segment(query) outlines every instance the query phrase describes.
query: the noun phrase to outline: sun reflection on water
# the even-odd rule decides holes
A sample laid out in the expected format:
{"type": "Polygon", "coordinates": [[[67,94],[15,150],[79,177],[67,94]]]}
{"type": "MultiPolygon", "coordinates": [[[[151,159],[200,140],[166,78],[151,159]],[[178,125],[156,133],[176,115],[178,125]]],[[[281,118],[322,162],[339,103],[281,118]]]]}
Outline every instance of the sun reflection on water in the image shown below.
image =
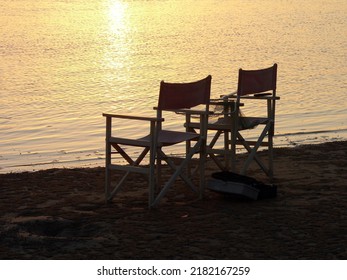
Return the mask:
{"type": "Polygon", "coordinates": [[[108,16],[110,32],[114,34],[118,34],[118,35],[122,33],[125,27],[125,15],[127,8],[127,3],[120,1],[110,0],[108,6],[108,16]]]}

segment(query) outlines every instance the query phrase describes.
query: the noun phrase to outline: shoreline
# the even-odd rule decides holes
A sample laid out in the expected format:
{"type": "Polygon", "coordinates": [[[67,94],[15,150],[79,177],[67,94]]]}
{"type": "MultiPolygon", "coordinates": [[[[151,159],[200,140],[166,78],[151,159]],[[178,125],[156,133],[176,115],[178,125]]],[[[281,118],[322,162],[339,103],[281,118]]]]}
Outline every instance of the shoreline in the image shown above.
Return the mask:
{"type": "MultiPolygon", "coordinates": [[[[29,172],[0,174],[0,259],[347,259],[347,250],[345,244],[347,235],[347,140],[310,145],[300,145],[290,148],[275,148],[274,160],[275,172],[275,183],[278,187],[278,197],[255,201],[247,201],[229,197],[206,190],[204,199],[200,200],[180,181],[176,182],[174,187],[155,210],[147,210],[147,188],[145,179],[138,175],[131,175],[126,188],[109,204],[104,203],[104,169],[100,167],[92,168],[52,169],[29,172]]],[[[255,168],[249,175],[265,182],[266,178],[255,168]]],[[[207,173],[217,171],[213,163],[208,162],[207,173]]]]}
{"type": "MultiPolygon", "coordinates": [[[[105,148],[103,147],[96,148],[79,151],[79,150],[67,152],[64,150],[46,153],[28,151],[26,152],[21,152],[19,156],[12,157],[0,156],[3,162],[7,162],[8,166],[0,166],[0,174],[31,172],[36,172],[41,170],[56,169],[90,168],[104,166],[104,154],[99,152],[105,148]],[[42,161],[43,157],[47,161],[42,161]]],[[[303,145],[318,145],[333,142],[340,142],[347,141],[347,129],[330,130],[325,130],[319,131],[297,132],[275,135],[276,142],[274,148],[292,148],[303,145]],[[295,135],[294,140],[287,137],[295,135]]],[[[123,160],[120,156],[119,160],[123,160]]]]}

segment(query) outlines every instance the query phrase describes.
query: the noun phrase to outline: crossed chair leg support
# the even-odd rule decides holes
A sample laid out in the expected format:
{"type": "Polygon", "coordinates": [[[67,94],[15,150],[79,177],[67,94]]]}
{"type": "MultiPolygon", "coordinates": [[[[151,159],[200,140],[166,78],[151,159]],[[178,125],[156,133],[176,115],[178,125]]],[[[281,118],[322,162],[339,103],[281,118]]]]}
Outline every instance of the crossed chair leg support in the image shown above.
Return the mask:
{"type": "MultiPolygon", "coordinates": [[[[194,192],[198,190],[189,177],[188,177],[182,172],[192,158],[198,151],[197,147],[201,144],[197,143],[194,147],[191,148],[187,156],[179,166],[175,165],[171,159],[165,155],[165,154],[160,148],[157,152],[157,155],[160,160],[164,160],[167,164],[174,172],[170,178],[156,196],[157,185],[160,181],[160,178],[155,179],[154,170],[155,169],[154,160],[155,156],[153,154],[149,155],[152,159],[148,169],[139,167],[140,164],[150,150],[147,146],[138,157],[135,161],[118,145],[113,145],[113,146],[133,168],[133,172],[134,172],[149,176],[149,208],[157,206],[161,199],[165,196],[169,189],[179,176],[194,192]]],[[[108,164],[106,168],[106,201],[110,202],[115,195],[122,189],[126,180],[132,171],[128,170],[129,166],[124,169],[120,166],[112,168],[112,164],[108,164]],[[110,191],[111,185],[111,170],[125,170],[126,172],[118,181],[112,191],[110,191]]],[[[199,161],[199,172],[203,175],[204,169],[204,156],[199,161]]],[[[203,192],[204,182],[203,176],[201,175],[200,181],[200,189],[198,189],[201,198],[203,192]]]]}
{"type": "MultiPolygon", "coordinates": [[[[107,163],[106,170],[106,201],[108,202],[112,200],[112,199],[121,189],[128,176],[130,175],[131,171],[126,171],[126,173],[120,179],[112,191],[110,191],[111,185],[111,170],[113,169],[111,165],[107,163]]],[[[138,167],[144,158],[148,153],[150,149],[147,146],[138,157],[136,160],[131,159],[124,151],[120,146],[115,144],[113,147],[117,150],[117,152],[121,154],[134,169],[137,173],[146,174],[150,173],[150,171],[144,169],[141,173],[141,169],[138,167]]],[[[121,170],[123,169],[119,166],[114,170],[121,170]]]]}
{"type": "Polygon", "coordinates": [[[233,147],[231,140],[229,137],[230,131],[228,131],[218,130],[207,147],[207,153],[209,157],[210,157],[220,170],[227,171],[231,170],[235,170],[236,166],[235,165],[235,147],[233,147]],[[215,145],[222,134],[224,134],[224,148],[220,148],[218,149],[214,148],[215,145]],[[224,156],[223,157],[223,161],[216,155],[224,156]]]}
{"type": "MultiPolygon", "coordinates": [[[[194,155],[200,150],[196,148],[200,146],[199,142],[193,147],[192,147],[186,157],[180,165],[178,166],[173,163],[171,159],[166,156],[164,152],[160,150],[158,156],[168,164],[168,165],[174,172],[173,174],[160,191],[151,204],[150,207],[155,207],[166,194],[172,185],[177,179],[179,177],[194,191],[196,191],[196,187],[191,180],[191,179],[181,172],[188,166],[188,164],[194,155]]],[[[204,187],[204,180],[202,174],[204,173],[200,173],[200,189],[199,187],[198,191],[201,198],[204,187]]],[[[204,156],[199,161],[200,172],[204,172],[204,156]]]]}
{"type": "Polygon", "coordinates": [[[269,130],[271,126],[271,123],[268,123],[263,130],[255,145],[252,148],[248,143],[245,139],[244,139],[240,133],[237,133],[237,137],[238,139],[245,148],[249,154],[247,159],[246,160],[242,169],[241,174],[245,174],[249,166],[253,160],[255,161],[268,177],[269,177],[271,181],[273,178],[272,157],[273,157],[272,152],[273,154],[272,144],[271,142],[272,140],[270,136],[268,146],[269,152],[268,150],[269,156],[269,164],[268,168],[262,161],[256,154],[259,148],[262,144],[265,137],[270,133],[269,130]]]}

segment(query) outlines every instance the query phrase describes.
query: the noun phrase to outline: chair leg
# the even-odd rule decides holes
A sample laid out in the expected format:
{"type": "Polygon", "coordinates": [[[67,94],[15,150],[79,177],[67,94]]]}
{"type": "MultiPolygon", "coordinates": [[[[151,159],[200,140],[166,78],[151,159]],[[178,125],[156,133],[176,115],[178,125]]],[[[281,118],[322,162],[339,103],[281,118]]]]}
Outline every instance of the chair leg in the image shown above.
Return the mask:
{"type": "Polygon", "coordinates": [[[169,166],[175,170],[175,171],[168,181],[166,183],[154,200],[154,201],[151,206],[153,207],[157,206],[160,201],[165,195],[171,186],[179,176],[184,180],[187,184],[192,185],[192,184],[188,178],[182,174],[182,172],[186,167],[188,163],[192,158],[195,153],[197,152],[197,148],[195,147],[199,147],[202,144],[199,140],[196,145],[191,149],[189,153],[181,164],[181,165],[176,168],[173,164],[168,158],[164,160],[169,164],[169,166]]]}
{"type": "MultiPolygon", "coordinates": [[[[197,191],[195,190],[195,186],[192,182],[190,178],[192,177],[187,176],[182,172],[181,171],[179,175],[183,181],[188,185],[190,186],[193,191],[197,191]]],[[[180,167],[178,166],[176,166],[170,158],[165,156],[163,152],[162,153],[163,157],[165,161],[172,170],[178,170],[176,169],[180,167]]],[[[188,166],[189,162],[189,160],[187,164],[188,166]]]]}
{"type": "Polygon", "coordinates": [[[111,162],[111,145],[109,142],[110,136],[111,138],[112,119],[108,117],[106,119],[106,126],[105,145],[105,198],[106,202],[108,202],[110,198],[111,177],[111,170],[109,169],[111,162]]]}
{"type": "Polygon", "coordinates": [[[219,159],[212,153],[209,153],[210,158],[213,160],[218,167],[219,169],[224,171],[226,170],[224,165],[222,164],[221,163],[219,159]]]}
{"type": "Polygon", "coordinates": [[[231,170],[231,171],[235,170],[235,146],[233,145],[232,134],[230,131],[222,131],[218,130],[211,141],[207,148],[206,154],[212,159],[220,170],[227,171],[231,170]],[[224,147],[223,152],[217,153],[213,148],[219,138],[223,133],[224,135],[224,147]],[[223,160],[218,159],[218,157],[214,154],[218,154],[223,156],[223,160]],[[230,138],[229,136],[230,133],[230,138]]]}
{"type": "Polygon", "coordinates": [[[255,160],[261,168],[266,174],[266,175],[270,177],[270,166],[267,168],[257,156],[256,153],[259,148],[261,145],[265,137],[268,133],[271,125],[272,124],[268,123],[263,130],[257,142],[252,149],[251,147],[250,147],[243,137],[239,134],[238,137],[240,138],[248,152],[250,153],[242,169],[241,174],[246,174],[246,170],[247,170],[252,160],[255,160]]]}
{"type": "MultiPolygon", "coordinates": [[[[192,168],[193,168],[191,163],[190,161],[187,165],[187,174],[188,178],[191,178],[192,176],[192,168]]],[[[190,153],[189,152],[191,148],[191,141],[186,141],[186,153],[185,153],[186,155],[190,153]]]]}
{"type": "Polygon", "coordinates": [[[111,178],[111,176],[110,171],[107,165],[105,168],[105,201],[108,202],[109,202],[110,196],[111,178]]]}
{"type": "Polygon", "coordinates": [[[135,170],[131,171],[128,169],[138,167],[142,161],[146,156],[150,150],[150,148],[146,147],[144,149],[137,158],[136,160],[131,159],[129,155],[125,153],[125,152],[119,145],[115,144],[112,145],[123,157],[129,164],[129,167],[120,166],[111,164],[111,144],[107,143],[106,146],[106,156],[105,179],[105,197],[107,202],[110,202],[115,195],[120,191],[131,172],[136,172],[141,174],[147,177],[148,174],[149,178],[149,197],[150,195],[149,201],[151,201],[152,191],[155,185],[154,181],[155,181],[154,173],[153,168],[154,170],[154,165],[152,157],[155,157],[155,155],[150,154],[150,164],[149,171],[140,172],[139,170],[135,170]],[[122,177],[118,180],[114,188],[111,190],[112,186],[111,185],[111,173],[112,169],[120,171],[126,171],[122,177]]]}
{"type": "MultiPolygon", "coordinates": [[[[235,121],[234,121],[230,131],[230,149],[231,171],[236,171],[236,148],[237,140],[239,135],[238,130],[238,121],[235,124],[235,121]]],[[[232,117],[233,117],[234,120],[238,120],[238,113],[239,114],[237,110],[235,110],[232,117]]]]}
{"type": "Polygon", "coordinates": [[[273,147],[273,135],[271,129],[268,136],[268,142],[269,144],[268,149],[269,165],[269,176],[271,182],[273,179],[273,147]]]}
{"type": "MultiPolygon", "coordinates": [[[[213,148],[219,138],[222,133],[219,129],[214,136],[210,143],[207,147],[206,156],[208,155],[215,163],[218,167],[221,170],[225,170],[225,165],[223,165],[215,154],[213,148]]],[[[224,158],[225,160],[225,155],[224,158]]]]}
{"type": "Polygon", "coordinates": [[[162,166],[161,150],[159,147],[156,152],[156,159],[155,157],[156,162],[155,166],[156,166],[155,188],[155,192],[159,191],[158,190],[158,186],[161,186],[162,181],[161,183],[162,166]]]}
{"type": "Polygon", "coordinates": [[[149,190],[149,198],[148,202],[149,204],[149,208],[151,208],[155,198],[156,188],[156,180],[159,179],[155,177],[155,169],[156,151],[154,146],[153,148],[150,152],[149,172],[148,186],[149,190]]]}
{"type": "Polygon", "coordinates": [[[206,139],[201,146],[200,150],[199,159],[199,174],[200,178],[199,183],[199,198],[201,199],[203,196],[205,189],[205,175],[206,157],[207,157],[206,150],[206,139]]]}
{"type": "MultiPolygon", "coordinates": [[[[114,188],[109,194],[108,201],[111,201],[114,196],[120,191],[127,178],[130,174],[130,173],[128,170],[123,176],[118,183],[114,188]]],[[[110,188],[111,186],[111,182],[109,186],[110,188]]]]}
{"type": "Polygon", "coordinates": [[[106,154],[105,159],[106,157],[105,168],[105,201],[108,202],[109,202],[110,198],[111,178],[111,171],[109,167],[110,167],[111,161],[110,145],[106,142],[106,154]]]}

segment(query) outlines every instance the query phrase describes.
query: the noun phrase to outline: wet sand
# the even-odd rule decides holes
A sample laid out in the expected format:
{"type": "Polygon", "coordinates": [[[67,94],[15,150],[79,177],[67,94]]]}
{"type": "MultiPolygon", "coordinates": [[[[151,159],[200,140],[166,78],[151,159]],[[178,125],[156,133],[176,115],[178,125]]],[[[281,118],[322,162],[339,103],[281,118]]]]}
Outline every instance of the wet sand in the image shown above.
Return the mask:
{"type": "MultiPolygon", "coordinates": [[[[347,259],[347,142],[333,142],[317,145],[299,146],[292,148],[279,148],[275,150],[275,183],[278,187],[278,197],[255,201],[240,200],[206,190],[204,199],[200,200],[179,180],[157,209],[148,210],[146,182],[143,177],[136,175],[130,177],[125,189],[109,204],[104,203],[104,169],[100,167],[87,169],[53,169],[35,172],[0,174],[0,259],[7,259],[347,259]]],[[[252,169],[249,175],[266,182],[266,178],[256,169],[252,169]]],[[[207,175],[217,170],[215,165],[209,161],[207,175]]]]}

